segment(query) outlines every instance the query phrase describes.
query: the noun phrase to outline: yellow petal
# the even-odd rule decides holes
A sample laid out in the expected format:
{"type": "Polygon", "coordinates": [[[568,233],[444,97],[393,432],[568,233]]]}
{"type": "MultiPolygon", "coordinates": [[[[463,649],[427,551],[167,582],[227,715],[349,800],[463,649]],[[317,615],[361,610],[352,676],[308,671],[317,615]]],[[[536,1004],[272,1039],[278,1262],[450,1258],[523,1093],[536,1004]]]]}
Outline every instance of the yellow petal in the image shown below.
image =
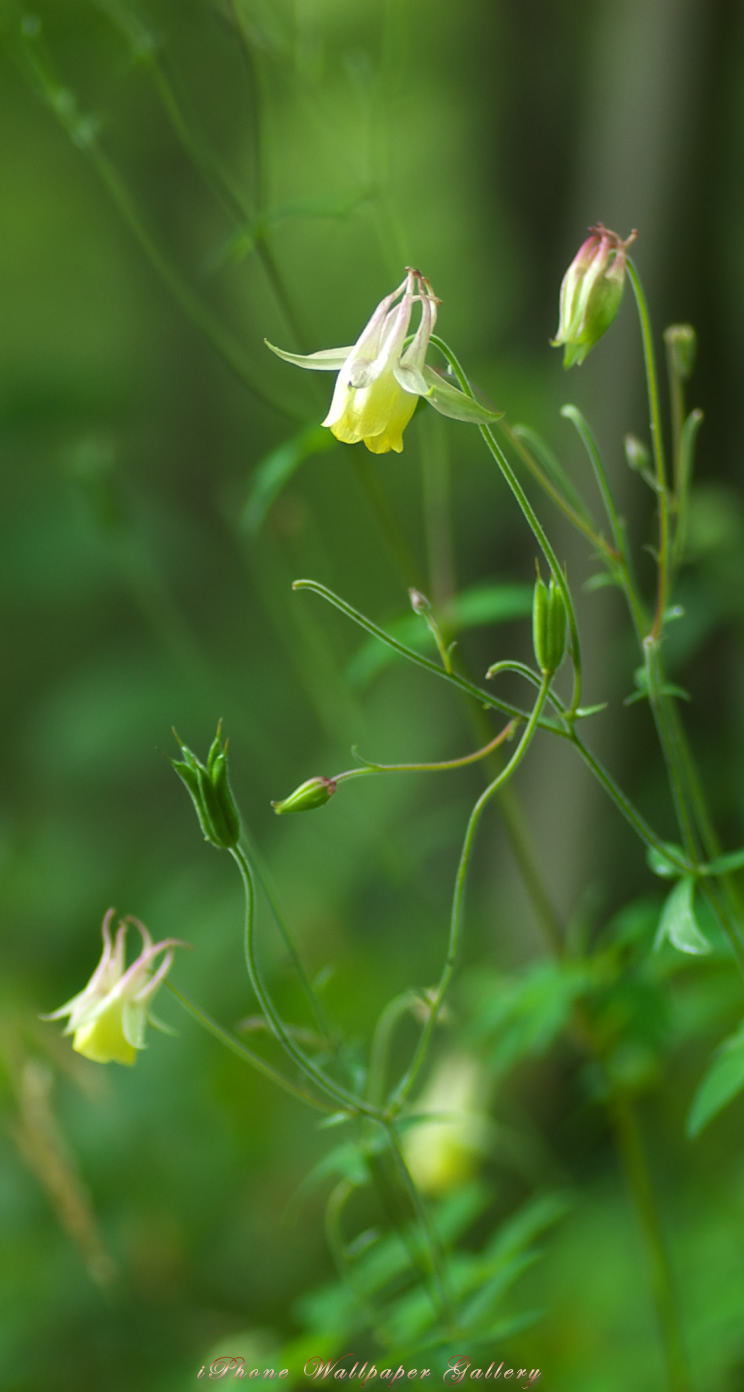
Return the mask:
{"type": "Polygon", "coordinates": [[[105,1063],[114,1061],[130,1066],[134,1064],[138,1052],[124,1036],[122,1025],[122,1010],[120,1006],[103,1012],[97,1019],[75,1031],[73,1039],[73,1049],[94,1062],[105,1063]]]}

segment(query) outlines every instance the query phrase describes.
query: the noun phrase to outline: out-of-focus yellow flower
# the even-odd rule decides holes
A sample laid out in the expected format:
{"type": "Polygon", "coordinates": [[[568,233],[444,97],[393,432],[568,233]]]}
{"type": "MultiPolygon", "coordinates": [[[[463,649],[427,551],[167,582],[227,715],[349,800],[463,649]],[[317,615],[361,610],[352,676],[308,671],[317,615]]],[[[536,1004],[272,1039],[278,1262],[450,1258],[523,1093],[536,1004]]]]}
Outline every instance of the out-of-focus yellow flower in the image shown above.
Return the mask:
{"type": "Polygon", "coordinates": [[[353,444],[362,441],[371,452],[379,454],[403,449],[402,433],[413,415],[420,396],[443,415],[463,421],[485,425],[499,416],[454,386],[424,362],[440,304],[428,280],[418,271],[408,267],[405,281],[380,302],[354,346],[320,351],[306,356],[288,353],[267,342],[267,346],[281,358],[304,369],[339,372],[330,408],[323,422],[341,442],[353,444]],[[420,304],[421,317],[417,330],[407,344],[413,308],[420,304]]]}
{"type": "Polygon", "coordinates": [[[416,1112],[432,1119],[420,1122],[406,1130],[403,1141],[405,1157],[414,1180],[423,1192],[434,1194],[446,1192],[465,1182],[474,1172],[486,1148],[489,1122],[482,1110],[487,1084],[479,1061],[465,1053],[452,1053],[439,1063],[416,1106],[416,1112]]]}
{"type": "Polygon", "coordinates": [[[100,961],[86,987],[58,1010],[42,1018],[51,1020],[70,1016],[64,1033],[73,1035],[73,1049],[95,1062],[106,1063],[114,1061],[128,1065],[135,1063],[137,1051],[145,1047],[144,1038],[147,1021],[164,1029],[150,1014],[149,1008],[153,998],[171,966],[174,946],[187,946],[175,939],[166,939],[155,945],[143,924],[131,917],[120,922],[113,944],[110,929],[115,910],[110,909],[103,918],[102,931],[104,946],[100,961]],[[125,937],[131,923],[142,935],[143,945],[141,953],[126,971],[125,937]],[[160,965],[156,967],[156,958],[165,953],[160,965]]]}

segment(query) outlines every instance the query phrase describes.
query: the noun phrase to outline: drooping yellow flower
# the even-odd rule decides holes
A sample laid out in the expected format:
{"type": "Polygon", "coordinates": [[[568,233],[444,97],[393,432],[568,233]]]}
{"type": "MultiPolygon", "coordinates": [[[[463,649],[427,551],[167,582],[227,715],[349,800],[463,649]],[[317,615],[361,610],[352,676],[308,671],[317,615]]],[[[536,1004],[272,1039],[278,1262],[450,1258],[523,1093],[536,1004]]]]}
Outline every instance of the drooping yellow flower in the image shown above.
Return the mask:
{"type": "Polygon", "coordinates": [[[187,946],[175,939],[166,939],[155,945],[143,924],[131,917],[121,921],[112,944],[110,928],[115,910],[109,909],[102,922],[103,952],[99,963],[86,987],[58,1010],[42,1018],[51,1020],[70,1016],[64,1033],[73,1035],[73,1049],[95,1062],[106,1063],[113,1061],[128,1065],[135,1063],[137,1051],[143,1048],[146,1023],[158,1024],[149,1013],[151,1001],[171,966],[174,946],[187,946]],[[143,945],[141,953],[127,971],[125,952],[127,931],[132,923],[142,935],[143,945]],[[156,969],[156,959],[162,953],[166,954],[156,969]]]}
{"type": "Polygon", "coordinates": [[[489,1120],[482,1110],[487,1087],[484,1071],[477,1059],[465,1053],[455,1052],[442,1058],[414,1110],[426,1119],[407,1129],[404,1136],[404,1154],[414,1180],[423,1192],[433,1194],[445,1193],[463,1184],[473,1175],[487,1148],[489,1120]]]}
{"type": "Polygon", "coordinates": [[[320,351],[306,356],[288,353],[267,342],[267,346],[283,359],[305,369],[338,372],[330,409],[323,423],[341,441],[352,444],[363,441],[371,453],[402,452],[403,434],[421,397],[443,415],[463,421],[485,425],[499,416],[454,386],[425,362],[439,303],[428,280],[418,271],[408,267],[405,280],[380,303],[354,346],[320,351]],[[420,305],[420,322],[409,343],[409,332],[414,305],[420,305]]]}

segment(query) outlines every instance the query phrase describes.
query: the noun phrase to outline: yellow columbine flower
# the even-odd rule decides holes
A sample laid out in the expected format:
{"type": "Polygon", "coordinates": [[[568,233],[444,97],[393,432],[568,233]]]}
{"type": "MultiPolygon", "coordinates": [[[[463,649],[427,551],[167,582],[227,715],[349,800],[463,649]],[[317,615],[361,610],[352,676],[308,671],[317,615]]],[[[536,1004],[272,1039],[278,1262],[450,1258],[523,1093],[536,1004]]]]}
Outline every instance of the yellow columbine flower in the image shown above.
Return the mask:
{"type": "Polygon", "coordinates": [[[440,1061],[417,1105],[416,1112],[426,1118],[405,1131],[403,1146],[406,1160],[415,1182],[423,1192],[434,1194],[444,1193],[463,1184],[472,1176],[487,1149],[489,1121],[481,1110],[487,1088],[483,1069],[478,1060],[470,1055],[458,1052],[447,1056],[440,1061]]]}
{"type": "Polygon", "coordinates": [[[137,1051],[143,1048],[146,1023],[159,1024],[148,1012],[152,998],[170,969],[174,946],[187,946],[174,939],[166,939],[155,945],[143,924],[131,917],[120,922],[113,945],[109,929],[115,912],[111,908],[103,918],[102,931],[104,946],[100,961],[86,987],[57,1011],[42,1018],[51,1020],[70,1016],[64,1034],[73,1034],[73,1049],[95,1062],[106,1063],[113,1061],[128,1065],[135,1063],[137,1051]],[[130,923],[137,928],[143,939],[143,950],[129,969],[125,970],[125,940],[130,923]],[[166,955],[155,970],[156,958],[162,953],[166,955]]]}
{"type": "Polygon", "coordinates": [[[323,422],[341,442],[353,444],[362,441],[370,451],[379,454],[403,449],[402,434],[422,397],[443,415],[459,420],[485,425],[499,416],[454,386],[425,362],[439,303],[428,280],[418,271],[408,267],[406,277],[396,290],[382,300],[354,346],[320,351],[306,356],[288,353],[267,342],[267,346],[281,358],[305,369],[339,372],[330,408],[323,422]],[[413,306],[420,305],[420,321],[415,334],[408,343],[413,306]]]}

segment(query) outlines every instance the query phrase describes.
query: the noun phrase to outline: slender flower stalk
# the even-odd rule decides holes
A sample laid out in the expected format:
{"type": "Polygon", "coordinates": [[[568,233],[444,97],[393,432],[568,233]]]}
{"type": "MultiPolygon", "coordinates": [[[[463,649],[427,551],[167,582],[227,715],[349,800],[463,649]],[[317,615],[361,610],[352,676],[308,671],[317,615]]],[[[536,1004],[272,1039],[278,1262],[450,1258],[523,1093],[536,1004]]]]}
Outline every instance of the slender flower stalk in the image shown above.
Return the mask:
{"type": "Polygon", "coordinates": [[[658,582],[656,606],[651,635],[656,641],[660,634],[666,611],[670,563],[670,502],[667,487],[666,469],[657,374],[651,326],[647,304],[641,281],[633,260],[629,258],[627,264],[640,321],[650,414],[650,428],[655,466],[659,529],[659,537],[657,563],[658,567],[658,582]]]}
{"type": "Polygon", "coordinates": [[[528,749],[538,725],[539,717],[548,695],[550,677],[544,677],[535,705],[512,757],[477,800],[469,818],[457,873],[451,913],[449,938],[446,958],[438,986],[431,1000],[429,1010],[411,1064],[393,1093],[389,1109],[391,1115],[396,1115],[404,1104],[426,1058],[434,1029],[457,964],[460,947],[466,880],[477,829],[486,806],[517,769],[528,749]]]}
{"type": "MultiPolygon", "coordinates": [[[[496,461],[524,516],[542,552],[561,591],[565,605],[570,637],[570,654],[574,669],[574,687],[569,716],[569,720],[574,717],[580,705],[582,678],[580,642],[574,604],[568,585],[554,550],[523,488],[489,425],[482,424],[481,434],[489,450],[496,461]]],[[[444,341],[434,335],[432,341],[445,357],[458,380],[463,391],[473,397],[472,389],[463,369],[452,351],[444,341]]]]}
{"type": "Polygon", "coordinates": [[[250,981],[261,1008],[275,1035],[288,1055],[305,1076],[343,1108],[354,1114],[365,1115],[376,1119],[379,1115],[377,1110],[330,1078],[300,1049],[287,1028],[266,989],[256,960],[254,923],[255,909],[255,890],[251,868],[241,848],[236,846],[229,848],[240,874],[245,896],[244,948],[246,964],[250,981]]]}

